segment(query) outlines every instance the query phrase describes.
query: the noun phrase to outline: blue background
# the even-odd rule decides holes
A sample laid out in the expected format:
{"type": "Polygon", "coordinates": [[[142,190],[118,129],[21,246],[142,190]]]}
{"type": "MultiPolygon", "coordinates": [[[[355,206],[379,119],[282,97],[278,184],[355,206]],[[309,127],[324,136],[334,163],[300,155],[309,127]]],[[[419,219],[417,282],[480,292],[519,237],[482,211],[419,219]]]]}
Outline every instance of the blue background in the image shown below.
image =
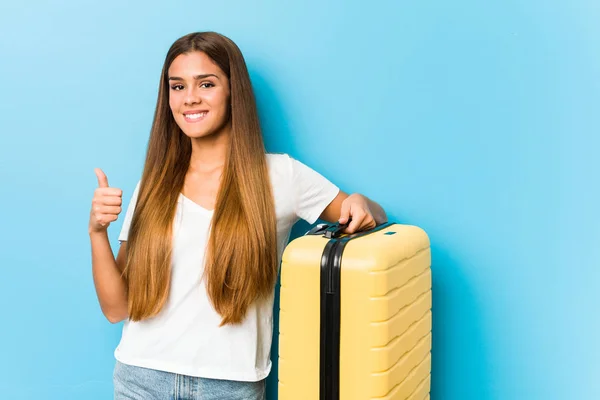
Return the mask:
{"type": "MultiPolygon", "coordinates": [[[[599,324],[600,202],[598,149],[600,145],[600,8],[597,1],[491,1],[457,0],[452,2],[350,1],[177,2],[12,1],[0,4],[0,162],[1,264],[0,397],[8,399],[112,399],[113,351],[119,340],[121,324],[110,325],[101,314],[93,285],[87,224],[95,180],[93,167],[103,167],[112,186],[123,188],[127,202],[141,172],[163,58],[172,41],[191,31],[216,30],[234,39],[245,55],[255,87],[269,151],[289,152],[349,192],[361,192],[382,204],[392,220],[419,225],[429,233],[433,245],[434,325],[432,400],[600,399],[599,324]]],[[[122,218],[108,230],[115,251],[122,218]]],[[[269,380],[269,399],[275,399],[276,371],[269,380]]]]}

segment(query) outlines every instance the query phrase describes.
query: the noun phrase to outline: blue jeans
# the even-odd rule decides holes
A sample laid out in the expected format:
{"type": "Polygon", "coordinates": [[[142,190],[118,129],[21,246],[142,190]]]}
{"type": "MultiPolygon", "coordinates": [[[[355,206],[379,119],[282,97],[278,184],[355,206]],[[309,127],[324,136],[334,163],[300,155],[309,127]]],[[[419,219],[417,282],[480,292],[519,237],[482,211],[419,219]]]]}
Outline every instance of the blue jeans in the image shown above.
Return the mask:
{"type": "Polygon", "coordinates": [[[129,365],[116,361],[113,375],[114,389],[114,400],[121,400],[125,399],[132,400],[264,400],[266,391],[266,379],[256,382],[247,382],[201,378],[161,371],[129,365]]]}

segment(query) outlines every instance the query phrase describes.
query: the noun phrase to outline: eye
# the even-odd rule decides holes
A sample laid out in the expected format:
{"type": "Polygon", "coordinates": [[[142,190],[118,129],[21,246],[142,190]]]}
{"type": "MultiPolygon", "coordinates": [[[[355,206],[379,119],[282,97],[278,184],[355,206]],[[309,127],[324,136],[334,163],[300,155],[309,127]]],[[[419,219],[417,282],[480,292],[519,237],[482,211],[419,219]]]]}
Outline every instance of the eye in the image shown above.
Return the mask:
{"type": "Polygon", "coordinates": [[[215,85],[211,82],[204,82],[200,84],[200,87],[207,88],[214,87],[215,85]]]}
{"type": "Polygon", "coordinates": [[[174,84],[176,85],[172,85],[171,88],[172,90],[179,91],[183,89],[183,85],[179,84],[174,84]]]}

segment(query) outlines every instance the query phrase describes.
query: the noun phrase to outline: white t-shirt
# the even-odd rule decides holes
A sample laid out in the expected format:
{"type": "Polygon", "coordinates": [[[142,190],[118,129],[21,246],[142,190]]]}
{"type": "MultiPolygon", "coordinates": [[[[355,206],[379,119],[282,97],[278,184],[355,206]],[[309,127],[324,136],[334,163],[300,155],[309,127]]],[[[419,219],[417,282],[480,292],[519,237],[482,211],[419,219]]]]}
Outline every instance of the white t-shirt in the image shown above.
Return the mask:
{"type": "MultiPolygon", "coordinates": [[[[242,324],[219,327],[221,318],[211,305],[201,278],[210,221],[213,213],[180,194],[174,220],[171,287],[169,297],[164,307],[158,315],[149,319],[137,322],[125,320],[121,340],[114,353],[115,357],[122,363],[192,376],[243,381],[258,381],[268,376],[271,368],[270,352],[272,340],[272,332],[274,289],[266,301],[256,302],[250,306],[242,324]]],[[[291,227],[301,218],[313,224],[339,191],[338,187],[309,167],[285,154],[266,154],[276,208],[279,263],[290,236],[291,227]]],[[[127,210],[119,239],[126,242],[139,188],[138,183],[127,210]]]]}

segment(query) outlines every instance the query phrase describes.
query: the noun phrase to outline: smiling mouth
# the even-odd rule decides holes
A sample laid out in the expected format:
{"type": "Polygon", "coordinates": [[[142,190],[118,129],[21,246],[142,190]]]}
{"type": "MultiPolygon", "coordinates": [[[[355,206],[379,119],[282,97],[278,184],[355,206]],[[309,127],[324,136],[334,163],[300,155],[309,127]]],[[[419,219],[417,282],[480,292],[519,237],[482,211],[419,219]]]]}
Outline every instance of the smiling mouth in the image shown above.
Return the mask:
{"type": "Polygon", "coordinates": [[[201,111],[203,112],[191,113],[183,113],[184,117],[187,122],[196,122],[201,120],[205,118],[205,117],[208,113],[208,111],[201,111]]]}

